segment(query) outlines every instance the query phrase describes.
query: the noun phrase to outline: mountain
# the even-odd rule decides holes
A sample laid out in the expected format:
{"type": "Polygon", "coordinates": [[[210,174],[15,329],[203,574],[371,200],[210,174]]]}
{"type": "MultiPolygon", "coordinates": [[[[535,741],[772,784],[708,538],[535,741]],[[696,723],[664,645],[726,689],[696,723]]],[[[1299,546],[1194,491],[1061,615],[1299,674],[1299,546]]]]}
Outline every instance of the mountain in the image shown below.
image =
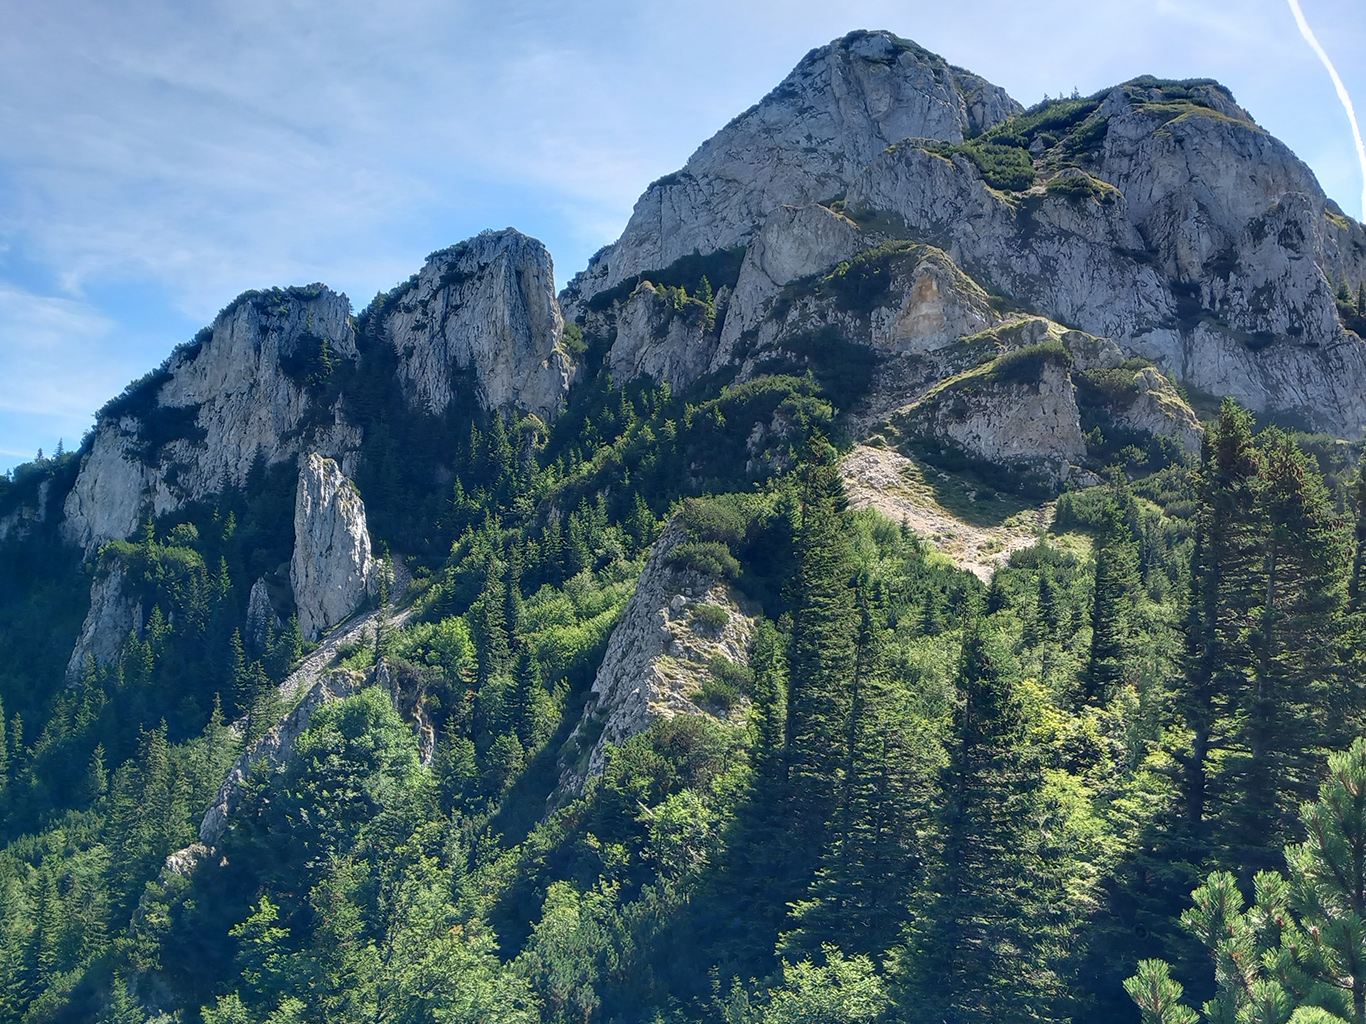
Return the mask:
{"type": "MultiPolygon", "coordinates": [[[[780,85],[642,194],[624,231],[558,293],[546,248],[509,227],[446,248],[362,311],[322,284],[247,292],[104,408],[78,450],[29,463],[0,481],[0,1014],[15,1020],[786,1021],[1136,1019],[1125,978],[1148,1018],[1174,1024],[1181,991],[1214,992],[1179,916],[1205,872],[1223,868],[1248,891],[1255,871],[1305,870],[1303,804],[1351,766],[1320,752],[1348,746],[1366,722],[1359,686],[1366,495],[1358,465],[1366,419],[1366,231],[1325,197],[1310,171],[1214,82],[1137,79],[1093,95],[1022,106],[987,81],[887,32],[855,32],[809,53],[780,85]]],[[[1287,946],[1253,982],[1326,1013],[1348,1014],[1322,964],[1287,946]]],[[[1308,929],[1332,912],[1297,896],[1276,912],[1308,929]]],[[[1222,973],[1217,996],[1231,1020],[1250,1004],[1222,973]]]]}

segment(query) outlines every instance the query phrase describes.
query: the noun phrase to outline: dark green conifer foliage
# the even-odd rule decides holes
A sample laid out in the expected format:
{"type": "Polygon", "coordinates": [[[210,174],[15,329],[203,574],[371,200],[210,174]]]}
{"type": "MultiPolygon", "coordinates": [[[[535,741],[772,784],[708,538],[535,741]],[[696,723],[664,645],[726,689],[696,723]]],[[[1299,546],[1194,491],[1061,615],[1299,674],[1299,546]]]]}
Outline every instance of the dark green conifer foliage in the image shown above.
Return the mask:
{"type": "Polygon", "coordinates": [[[1222,727],[1246,686],[1250,666],[1249,641],[1256,622],[1261,529],[1258,518],[1261,460],[1253,442],[1251,415],[1230,400],[1224,400],[1218,421],[1204,439],[1196,490],[1200,502],[1191,572],[1191,594],[1185,633],[1185,670],[1177,705],[1192,735],[1190,750],[1182,752],[1187,823],[1198,835],[1202,833],[1210,799],[1209,759],[1215,748],[1227,740],[1222,727]]]}
{"type": "Polygon", "coordinates": [[[1011,661],[1001,642],[982,625],[974,625],[965,638],[958,673],[958,691],[939,800],[934,817],[925,883],[913,890],[905,941],[897,966],[904,1008],[922,1019],[955,1022],[1020,1022],[1050,1019],[1060,986],[1051,966],[1036,864],[1031,863],[1031,828],[1041,784],[1040,765],[1027,740],[1024,707],[1011,674],[1011,661]]]}
{"type": "Polygon", "coordinates": [[[857,616],[851,584],[853,569],[845,517],[847,502],[838,466],[838,453],[831,443],[817,437],[809,447],[800,480],[800,523],[795,544],[798,566],[792,597],[792,646],[789,662],[786,749],[795,834],[808,840],[820,840],[837,804],[840,775],[846,755],[850,694],[847,674],[856,657],[857,616]]]}
{"type": "Polygon", "coordinates": [[[832,944],[847,953],[874,954],[893,946],[904,919],[904,893],[916,878],[919,829],[927,802],[934,743],[910,714],[886,677],[881,661],[886,632],[885,599],[879,582],[862,574],[855,589],[858,624],[855,660],[850,673],[850,709],[844,775],[832,834],[808,898],[793,907],[798,928],[783,938],[782,951],[789,960],[818,953],[824,944],[832,944]]]}
{"type": "Polygon", "coordinates": [[[484,584],[478,600],[477,636],[480,655],[479,664],[479,681],[481,686],[508,667],[511,651],[506,615],[507,598],[506,565],[490,550],[485,560],[484,584]]]}
{"type": "Polygon", "coordinates": [[[1333,709],[1333,694],[1343,691],[1337,659],[1347,578],[1347,535],[1312,459],[1278,431],[1272,430],[1264,440],[1262,564],[1256,626],[1249,636],[1254,654],[1250,683],[1232,731],[1228,778],[1223,785],[1231,800],[1225,814],[1232,860],[1248,872],[1278,866],[1280,847],[1298,838],[1297,814],[1300,804],[1313,796],[1319,773],[1315,745],[1341,743],[1352,707],[1341,702],[1333,709]]]}
{"type": "Polygon", "coordinates": [[[1123,507],[1118,498],[1107,503],[1095,555],[1092,619],[1092,640],[1085,684],[1085,696],[1088,701],[1105,703],[1122,683],[1127,659],[1130,654],[1130,614],[1137,596],[1138,576],[1138,547],[1125,517],[1123,507]]]}
{"type": "Polygon", "coordinates": [[[1356,515],[1354,536],[1355,544],[1351,577],[1349,585],[1349,607],[1352,612],[1362,611],[1366,598],[1363,589],[1366,585],[1366,458],[1358,467],[1358,477],[1355,491],[1356,505],[1356,515]]]}

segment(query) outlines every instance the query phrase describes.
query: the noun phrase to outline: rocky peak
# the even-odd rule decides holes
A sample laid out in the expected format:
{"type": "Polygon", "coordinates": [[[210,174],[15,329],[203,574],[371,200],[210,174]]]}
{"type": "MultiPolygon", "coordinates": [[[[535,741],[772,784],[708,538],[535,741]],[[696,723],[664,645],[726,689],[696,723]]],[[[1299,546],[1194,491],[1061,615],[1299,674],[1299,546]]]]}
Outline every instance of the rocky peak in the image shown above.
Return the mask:
{"type": "Polygon", "coordinates": [[[334,461],[311,452],[301,459],[294,520],[295,544],[290,571],[301,631],[310,640],[352,614],[365,598],[373,564],[363,501],[356,489],[334,461]]]}
{"type": "Polygon", "coordinates": [[[397,353],[399,378],[410,405],[439,416],[455,401],[477,402],[482,409],[522,410],[549,421],[564,401],[573,367],[562,345],[564,323],[555,295],[552,260],[542,243],[510,228],[486,233],[429,256],[422,270],[404,287],[389,295],[382,310],[382,332],[397,353]]]}
{"type": "Polygon", "coordinates": [[[960,142],[1022,109],[1001,89],[888,32],[855,32],[807,54],[788,77],[761,102],[737,117],[699,148],[682,169],[653,183],[639,200],[620,240],[596,254],[585,271],[575,277],[562,297],[567,314],[577,318],[582,304],[598,293],[643,272],[660,269],[693,253],[707,254],[745,244],[772,211],[781,206],[826,201],[840,196],[860,170],[888,145],[909,136],[960,142]]]}
{"type": "Polygon", "coordinates": [[[318,408],[308,385],[319,363],[358,358],[348,299],[319,284],[306,287],[245,293],[223,310],[210,327],[176,350],[160,368],[129,387],[100,411],[91,445],[76,482],[64,505],[66,538],[92,551],[104,542],[129,536],[145,516],[163,514],[245,481],[258,456],[270,465],[296,456],[304,444],[337,456],[359,445],[359,433],[343,423],[339,410],[318,408]]]}

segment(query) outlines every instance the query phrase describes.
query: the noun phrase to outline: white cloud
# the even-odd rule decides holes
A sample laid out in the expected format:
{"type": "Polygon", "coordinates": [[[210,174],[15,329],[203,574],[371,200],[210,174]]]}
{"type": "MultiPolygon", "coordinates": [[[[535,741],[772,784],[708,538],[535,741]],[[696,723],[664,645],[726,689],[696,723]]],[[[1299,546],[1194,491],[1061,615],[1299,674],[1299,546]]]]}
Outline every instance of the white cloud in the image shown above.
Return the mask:
{"type": "Polygon", "coordinates": [[[110,320],[83,303],[64,298],[37,295],[0,282],[0,380],[7,382],[0,390],[0,412],[85,417],[109,395],[112,382],[126,378],[126,370],[117,354],[108,353],[107,345],[115,326],[110,320]]]}

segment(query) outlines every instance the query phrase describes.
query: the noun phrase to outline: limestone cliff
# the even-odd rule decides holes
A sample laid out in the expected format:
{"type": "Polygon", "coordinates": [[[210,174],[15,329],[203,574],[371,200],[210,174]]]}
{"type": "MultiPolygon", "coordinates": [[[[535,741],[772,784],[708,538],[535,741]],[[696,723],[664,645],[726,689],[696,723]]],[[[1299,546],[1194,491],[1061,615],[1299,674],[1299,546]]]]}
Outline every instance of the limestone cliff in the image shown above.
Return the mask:
{"type": "Polygon", "coordinates": [[[1037,183],[1017,193],[993,186],[968,151],[947,153],[912,141],[893,147],[873,161],[850,187],[846,206],[856,219],[880,218],[913,238],[934,239],[989,290],[1008,295],[1063,323],[1114,339],[1127,353],[1150,358],[1182,383],[1216,395],[1230,394],[1255,410],[1284,413],[1343,436],[1357,436],[1366,425],[1366,347],[1338,321],[1329,274],[1366,279],[1366,247],[1346,219],[1333,213],[1308,167],[1261,129],[1215,83],[1160,84],[1140,79],[1070,109],[1071,123],[1035,135],[1031,148],[1037,183]]]}
{"type": "Polygon", "coordinates": [[[612,634],[581,719],[562,751],[561,793],[580,792],[585,779],[604,770],[607,746],[619,744],[649,727],[656,720],[682,714],[706,714],[699,695],[720,660],[746,667],[754,623],[727,582],[680,563],[675,556],[688,537],[684,526],[675,519],[656,542],[622,618],[612,634]]]}
{"type": "Polygon", "coordinates": [[[382,332],[398,356],[398,375],[409,402],[415,407],[438,416],[454,402],[476,403],[484,409],[520,409],[549,422],[565,399],[573,366],[562,345],[564,322],[555,296],[552,261],[543,244],[512,229],[484,234],[431,255],[423,268],[406,287],[391,294],[383,312],[382,332]]]}
{"type": "Polygon", "coordinates": [[[141,634],[144,612],[142,602],[129,586],[127,567],[114,559],[107,559],[98,566],[91,588],[90,606],[66,669],[67,684],[78,681],[91,659],[98,668],[118,660],[129,634],[141,634]]]}
{"type": "Polygon", "coordinates": [[[294,518],[295,546],[289,570],[302,634],[312,640],[354,612],[365,598],[373,564],[363,501],[335,461],[311,452],[301,459],[294,518]]]}
{"type": "Polygon", "coordinates": [[[64,534],[91,553],[102,543],[130,535],[144,517],[171,512],[232,485],[241,485],[258,459],[269,465],[296,457],[304,446],[341,458],[359,447],[360,431],[346,423],[341,408],[319,409],[307,383],[312,364],[321,359],[356,360],[357,350],[346,297],[317,284],[308,288],[245,294],[223,311],[194,341],[176,350],[162,367],[134,385],[103,409],[74,487],[65,500],[64,534]]]}
{"type": "Polygon", "coordinates": [[[771,212],[784,205],[803,205],[839,197],[862,168],[887,146],[907,136],[957,141],[997,123],[1021,108],[999,88],[888,32],[855,32],[807,54],[788,77],[759,103],[733,120],[697,150],[682,169],[653,183],[638,201],[621,239],[594,255],[587,269],[572,280],[561,298],[571,319],[581,315],[583,304],[607,288],[695,253],[708,254],[747,243],[771,212]]]}

